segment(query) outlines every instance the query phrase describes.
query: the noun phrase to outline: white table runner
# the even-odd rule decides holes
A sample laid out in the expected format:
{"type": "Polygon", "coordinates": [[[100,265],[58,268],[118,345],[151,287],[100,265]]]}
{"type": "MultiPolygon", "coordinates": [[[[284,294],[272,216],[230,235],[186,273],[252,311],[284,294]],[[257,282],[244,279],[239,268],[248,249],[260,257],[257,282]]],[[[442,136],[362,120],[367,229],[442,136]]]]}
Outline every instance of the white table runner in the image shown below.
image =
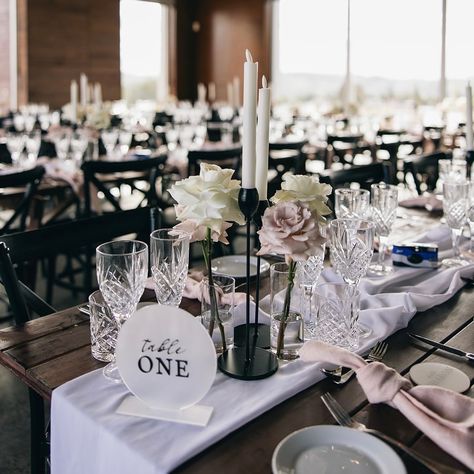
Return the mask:
{"type": "MultiPolygon", "coordinates": [[[[107,381],[99,369],[69,382],[53,391],[51,413],[51,450],[52,474],[131,474],[159,474],[168,472],[264,412],[322,379],[320,364],[305,364],[299,360],[279,366],[278,372],[270,378],[251,382],[231,379],[218,372],[214,385],[201,403],[215,407],[209,426],[203,428],[117,415],[115,411],[127,394],[125,387],[107,381]]],[[[461,277],[474,277],[474,264],[462,268],[431,270],[398,267],[390,277],[363,280],[361,284],[361,321],[374,329],[372,335],[364,340],[359,352],[365,352],[379,340],[406,326],[415,313],[440,304],[452,297],[464,284],[461,277]]],[[[424,242],[436,241],[445,246],[450,234],[446,228],[438,228],[426,234],[424,242]]],[[[322,281],[332,281],[340,278],[330,269],[326,269],[321,277],[322,281]]],[[[237,308],[236,323],[243,319],[243,308],[237,308]]]]}

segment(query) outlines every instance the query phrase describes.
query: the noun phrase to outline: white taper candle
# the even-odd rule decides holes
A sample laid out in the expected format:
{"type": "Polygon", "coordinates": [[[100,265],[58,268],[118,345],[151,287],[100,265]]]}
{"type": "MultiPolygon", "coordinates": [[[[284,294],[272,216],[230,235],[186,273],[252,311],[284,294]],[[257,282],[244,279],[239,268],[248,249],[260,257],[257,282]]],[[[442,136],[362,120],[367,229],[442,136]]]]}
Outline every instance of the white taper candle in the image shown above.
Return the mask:
{"type": "Polygon", "coordinates": [[[70,86],[70,93],[71,115],[71,121],[74,123],[78,122],[77,121],[77,116],[78,94],[78,85],[76,80],[72,80],[70,86]]]}
{"type": "Polygon", "coordinates": [[[234,102],[233,105],[235,109],[239,109],[240,107],[240,80],[237,76],[233,78],[233,98],[234,102]]]}
{"type": "Polygon", "coordinates": [[[262,75],[262,88],[259,89],[258,96],[257,119],[256,146],[256,185],[260,200],[267,200],[268,175],[269,143],[269,134],[270,112],[271,97],[270,90],[267,83],[266,77],[262,75]]]}
{"type": "Polygon", "coordinates": [[[97,83],[94,84],[94,103],[98,105],[101,105],[102,101],[102,91],[101,84],[97,82],[97,83]]]}
{"type": "Polygon", "coordinates": [[[208,99],[210,103],[214,102],[216,99],[216,86],[214,82],[210,82],[208,85],[208,99]]]}
{"type": "Polygon", "coordinates": [[[80,97],[81,105],[84,109],[87,105],[88,99],[88,81],[87,77],[83,72],[80,76],[80,97]]]}
{"type": "Polygon", "coordinates": [[[243,127],[242,150],[242,187],[248,189],[255,188],[256,180],[256,109],[257,87],[258,63],[254,62],[249,50],[247,48],[246,53],[246,60],[244,64],[243,109],[243,127]]]}
{"type": "Polygon", "coordinates": [[[233,94],[233,88],[232,83],[227,83],[227,102],[230,107],[233,107],[234,103],[233,94]]]}
{"type": "Polygon", "coordinates": [[[468,81],[466,88],[466,144],[467,150],[473,150],[473,128],[472,105],[472,89],[470,84],[468,81]]]}

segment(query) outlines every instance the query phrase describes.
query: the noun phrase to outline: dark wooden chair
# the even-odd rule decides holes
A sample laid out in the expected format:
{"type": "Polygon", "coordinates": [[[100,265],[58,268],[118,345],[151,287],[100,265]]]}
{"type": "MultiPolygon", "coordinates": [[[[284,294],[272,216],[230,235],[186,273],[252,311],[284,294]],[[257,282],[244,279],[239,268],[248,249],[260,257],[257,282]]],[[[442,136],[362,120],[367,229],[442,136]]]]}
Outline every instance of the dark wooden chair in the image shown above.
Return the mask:
{"type": "Polygon", "coordinates": [[[91,197],[91,192],[101,191],[104,195],[106,200],[111,204],[115,211],[122,210],[119,200],[111,193],[111,188],[126,184],[130,185],[133,189],[143,194],[143,198],[140,205],[146,202],[147,205],[152,206],[156,205],[159,201],[156,191],[156,180],[162,173],[167,157],[166,155],[160,155],[153,158],[135,159],[131,159],[120,161],[86,161],[81,165],[84,175],[84,216],[90,216],[92,212],[91,197]],[[136,186],[135,182],[144,180],[148,181],[148,189],[144,191],[136,186]],[[92,184],[95,188],[93,191],[92,184]]]}
{"type": "Polygon", "coordinates": [[[288,172],[292,172],[296,174],[305,174],[305,166],[306,156],[303,151],[303,149],[308,142],[304,140],[292,142],[283,140],[281,141],[269,143],[269,169],[273,170],[277,173],[270,181],[268,185],[268,194],[270,198],[280,187],[283,179],[283,175],[288,172]]]}
{"type": "MultiPolygon", "coordinates": [[[[159,213],[157,209],[139,208],[132,210],[81,219],[75,221],[30,231],[6,235],[0,238],[0,276],[12,310],[16,326],[23,326],[31,320],[33,313],[41,317],[55,312],[56,310],[19,280],[15,271],[14,264],[19,264],[68,252],[85,245],[96,245],[124,235],[135,233],[140,240],[148,241],[150,232],[159,224],[159,213]]],[[[36,473],[45,473],[48,454],[44,403],[42,398],[33,388],[29,388],[31,436],[31,472],[36,473]]]]}
{"type": "Polygon", "coordinates": [[[6,143],[0,143],[0,163],[11,164],[12,164],[12,162],[11,155],[9,151],[6,143]]]}
{"type": "Polygon", "coordinates": [[[199,167],[201,163],[209,163],[218,165],[222,167],[229,168],[236,170],[234,177],[237,178],[239,174],[242,150],[242,146],[235,146],[228,148],[222,148],[194,150],[189,151],[188,156],[188,176],[193,176],[199,174],[199,167]]]}
{"type": "Polygon", "coordinates": [[[407,175],[411,175],[413,179],[417,193],[420,195],[423,193],[422,184],[426,184],[426,190],[430,191],[434,191],[439,177],[439,159],[452,159],[452,153],[437,152],[432,154],[426,155],[412,156],[405,158],[403,171],[405,183],[407,183],[407,175]]]}
{"type": "Polygon", "coordinates": [[[2,226],[0,229],[0,234],[17,231],[22,231],[26,230],[28,216],[29,216],[34,198],[41,181],[44,175],[45,171],[42,166],[37,166],[31,169],[5,174],[0,174],[0,189],[11,188],[25,188],[23,196],[20,201],[16,206],[14,212],[2,226]]]}
{"type": "Polygon", "coordinates": [[[365,152],[372,152],[371,145],[364,141],[364,136],[361,134],[356,134],[342,133],[334,135],[329,134],[327,137],[326,160],[326,166],[329,166],[334,159],[334,157],[337,157],[338,161],[344,164],[353,165],[353,161],[356,156],[365,152]],[[349,154],[351,158],[350,162],[347,157],[349,154]]]}
{"type": "MultiPolygon", "coordinates": [[[[389,183],[391,170],[390,165],[385,162],[361,166],[354,166],[348,169],[334,170],[326,170],[320,173],[319,178],[321,183],[326,183],[332,186],[333,190],[343,187],[348,187],[352,183],[358,183],[362,189],[370,190],[371,185],[376,183],[383,182],[389,183]]],[[[329,198],[334,205],[334,191],[329,198]]]]}

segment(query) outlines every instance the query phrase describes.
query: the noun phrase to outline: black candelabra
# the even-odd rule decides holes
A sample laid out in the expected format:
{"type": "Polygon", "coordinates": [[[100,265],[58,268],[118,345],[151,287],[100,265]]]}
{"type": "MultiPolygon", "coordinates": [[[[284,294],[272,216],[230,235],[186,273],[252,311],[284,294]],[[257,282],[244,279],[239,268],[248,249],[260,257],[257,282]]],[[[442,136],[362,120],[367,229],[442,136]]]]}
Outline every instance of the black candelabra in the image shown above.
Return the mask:
{"type": "MultiPolygon", "coordinates": [[[[223,353],[218,360],[218,366],[221,371],[231,377],[246,380],[253,380],[265,378],[275,373],[278,368],[278,361],[275,355],[269,351],[257,346],[256,342],[259,338],[258,321],[258,313],[256,313],[256,319],[252,329],[250,321],[250,264],[251,242],[251,224],[255,214],[260,207],[257,189],[253,188],[251,189],[241,188],[239,195],[239,206],[246,220],[246,322],[244,326],[245,344],[239,346],[235,345],[223,353]],[[252,343],[251,340],[251,330],[252,332],[252,343]]],[[[257,289],[259,285],[259,274],[260,266],[258,261],[257,273],[257,289]]],[[[258,303],[256,311],[258,312],[258,303]]]]}
{"type": "MultiPolygon", "coordinates": [[[[259,323],[260,280],[261,268],[261,258],[257,254],[256,284],[255,297],[255,311],[254,322],[250,327],[250,337],[252,344],[266,349],[270,347],[270,325],[259,323]]],[[[253,216],[253,220],[256,232],[262,228],[262,218],[265,211],[269,205],[267,200],[259,200],[257,208],[253,216]]],[[[243,324],[236,327],[234,331],[234,344],[238,346],[244,346],[246,337],[246,325],[243,324]]],[[[256,238],[256,244],[257,250],[260,246],[257,238],[256,238]]]]}

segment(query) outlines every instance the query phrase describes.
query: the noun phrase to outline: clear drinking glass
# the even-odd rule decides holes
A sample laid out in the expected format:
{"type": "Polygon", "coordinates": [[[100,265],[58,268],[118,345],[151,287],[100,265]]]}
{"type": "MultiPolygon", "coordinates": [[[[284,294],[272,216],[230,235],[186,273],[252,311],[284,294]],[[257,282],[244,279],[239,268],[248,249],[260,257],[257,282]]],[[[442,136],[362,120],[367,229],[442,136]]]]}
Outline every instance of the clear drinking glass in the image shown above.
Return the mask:
{"type": "Polygon", "coordinates": [[[92,356],[96,359],[105,362],[109,362],[113,361],[118,331],[118,327],[117,322],[99,290],[92,293],[89,297],[90,325],[91,337],[91,348],[92,356]]]}
{"type": "MultiPolygon", "coordinates": [[[[362,277],[366,274],[373,255],[373,246],[375,231],[375,224],[371,221],[359,219],[336,219],[330,223],[331,262],[336,272],[340,274],[345,282],[352,288],[356,290],[362,277]]],[[[359,336],[366,337],[372,333],[371,329],[364,326],[356,321],[359,331],[359,336]]]]}
{"type": "MultiPolygon", "coordinates": [[[[474,180],[469,181],[469,205],[467,215],[467,219],[469,224],[470,234],[470,245],[469,250],[470,258],[473,259],[474,257],[474,180]]],[[[471,171],[471,176],[474,176],[471,171]]]]}
{"type": "Polygon", "coordinates": [[[338,219],[362,219],[367,217],[369,211],[370,193],[368,190],[361,189],[341,188],[335,190],[335,214],[338,219]]]}
{"type": "Polygon", "coordinates": [[[366,273],[373,255],[373,246],[375,230],[375,224],[371,221],[359,219],[337,219],[330,222],[331,262],[335,269],[342,277],[347,284],[355,287],[359,284],[360,280],[366,273]]]}
{"type": "Polygon", "coordinates": [[[298,262],[297,265],[296,280],[302,292],[301,310],[304,318],[304,329],[306,338],[313,338],[315,326],[314,315],[312,309],[312,301],[313,291],[318,282],[320,276],[324,265],[324,261],[325,245],[323,247],[320,255],[315,255],[311,256],[304,262],[298,262]]]}
{"type": "Polygon", "coordinates": [[[378,261],[370,265],[369,269],[372,274],[383,276],[392,272],[393,266],[385,264],[385,252],[387,245],[387,240],[396,217],[396,213],[398,204],[398,187],[382,183],[371,185],[371,199],[372,219],[375,225],[375,232],[379,238],[378,261]]]}
{"type": "Polygon", "coordinates": [[[85,135],[81,134],[76,134],[78,135],[73,136],[71,140],[71,148],[73,156],[74,161],[75,161],[78,168],[82,162],[85,153],[88,145],[88,139],[85,135]]]}
{"type": "Polygon", "coordinates": [[[466,180],[467,174],[467,165],[465,160],[461,159],[442,159],[438,161],[438,169],[439,179],[442,184],[446,182],[462,182],[466,180]]]}
{"type": "Polygon", "coordinates": [[[8,133],[6,136],[6,141],[7,147],[11,155],[13,165],[18,165],[20,157],[24,149],[26,136],[22,133],[8,133]]]}
{"type": "Polygon", "coordinates": [[[122,155],[126,155],[128,153],[132,139],[132,132],[125,130],[121,130],[119,133],[119,140],[120,150],[122,154],[122,155]]]}
{"type": "Polygon", "coordinates": [[[67,159],[70,149],[71,139],[69,135],[63,135],[58,137],[57,137],[54,142],[55,144],[56,152],[59,159],[63,160],[67,159]]]}
{"type": "Polygon", "coordinates": [[[189,236],[179,236],[170,234],[173,229],[160,229],[155,231],[150,235],[151,257],[151,271],[154,283],[156,297],[159,304],[178,306],[181,302],[182,296],[186,281],[189,261],[189,247],[190,241],[189,236]]]}
{"type": "Polygon", "coordinates": [[[106,148],[107,156],[111,157],[114,150],[118,140],[119,136],[119,132],[115,129],[110,129],[108,130],[103,130],[101,134],[101,137],[105,147],[106,148]]]}
{"type": "Polygon", "coordinates": [[[26,149],[28,154],[28,158],[30,162],[34,163],[35,162],[37,158],[41,143],[41,136],[39,133],[35,133],[27,136],[26,141],[26,149]]]}
{"type": "Polygon", "coordinates": [[[287,319],[285,321],[284,310],[286,297],[289,284],[289,267],[287,263],[274,263],[270,269],[270,295],[271,327],[270,331],[271,349],[280,359],[289,360],[298,358],[298,351],[304,342],[304,321],[301,312],[301,294],[299,293],[297,285],[294,285],[289,294],[290,298],[289,303],[289,310],[287,319]]]}
{"type": "Polygon", "coordinates": [[[324,283],[316,287],[315,292],[316,320],[316,338],[327,343],[352,350],[356,350],[359,345],[359,334],[357,323],[359,317],[360,303],[360,294],[358,290],[345,283],[338,284],[330,283],[324,283]]]}
{"type": "Polygon", "coordinates": [[[221,353],[224,349],[223,339],[225,338],[225,345],[227,350],[233,344],[234,334],[234,323],[233,318],[235,285],[235,279],[229,276],[223,275],[213,275],[213,280],[216,297],[217,309],[217,318],[212,318],[211,307],[210,289],[208,279],[204,279],[202,283],[201,312],[201,321],[209,333],[214,343],[217,353],[221,353]]]}
{"type": "Polygon", "coordinates": [[[442,261],[443,265],[453,267],[466,265],[468,262],[460,255],[459,246],[459,242],[462,235],[463,228],[466,222],[469,206],[469,184],[467,181],[463,182],[452,182],[443,182],[443,207],[444,215],[447,225],[452,229],[453,253],[453,257],[442,261]]]}
{"type": "MultiPolygon", "coordinates": [[[[148,248],[145,243],[135,240],[120,240],[105,243],[97,247],[96,252],[97,278],[99,288],[117,323],[119,331],[121,326],[132,314],[135,310],[144,290],[148,271],[148,248]]],[[[108,378],[117,382],[121,381],[115,361],[104,368],[104,375],[108,378]]]]}

